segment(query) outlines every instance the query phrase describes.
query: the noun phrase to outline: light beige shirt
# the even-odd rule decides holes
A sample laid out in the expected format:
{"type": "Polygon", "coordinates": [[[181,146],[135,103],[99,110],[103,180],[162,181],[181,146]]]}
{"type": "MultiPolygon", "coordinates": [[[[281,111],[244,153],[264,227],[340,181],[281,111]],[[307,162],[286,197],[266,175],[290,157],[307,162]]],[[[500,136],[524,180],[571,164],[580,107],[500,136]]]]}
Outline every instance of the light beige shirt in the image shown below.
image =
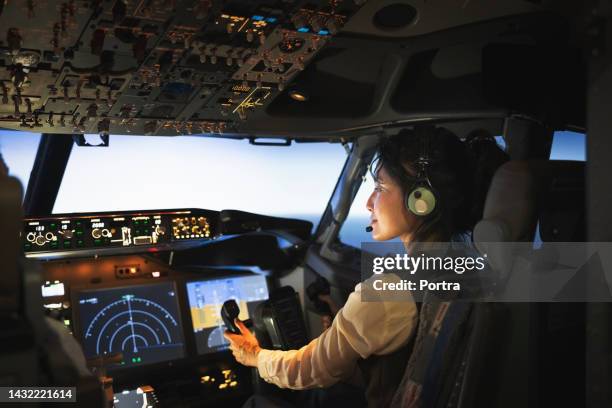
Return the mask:
{"type": "MultiPolygon", "coordinates": [[[[416,306],[409,292],[403,292],[401,301],[385,301],[385,295],[374,290],[371,285],[363,285],[359,283],[350,295],[346,303],[336,316],[331,326],[318,337],[298,350],[283,351],[262,349],[258,355],[257,366],[260,376],[266,381],[283,388],[300,389],[329,386],[352,375],[360,358],[366,358],[372,355],[382,355],[394,352],[409,341],[415,330],[418,313],[416,306]],[[379,299],[376,301],[362,301],[362,295],[366,300],[379,299]]],[[[391,274],[380,275],[386,281],[399,281],[398,276],[391,274]]]]}

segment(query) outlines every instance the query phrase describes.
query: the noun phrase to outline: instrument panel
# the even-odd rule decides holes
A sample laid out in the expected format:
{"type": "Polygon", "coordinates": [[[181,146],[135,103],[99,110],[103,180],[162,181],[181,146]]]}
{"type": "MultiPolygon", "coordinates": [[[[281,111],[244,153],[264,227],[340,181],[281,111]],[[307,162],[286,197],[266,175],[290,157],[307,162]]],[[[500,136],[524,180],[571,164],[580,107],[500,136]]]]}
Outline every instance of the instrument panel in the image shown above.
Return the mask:
{"type": "Polygon", "coordinates": [[[176,281],[163,279],[123,286],[106,286],[99,288],[92,284],[84,288],[77,287],[71,291],[72,307],[72,327],[83,348],[86,358],[93,358],[121,353],[122,357],[113,368],[124,368],[178,360],[187,356],[184,332],[195,341],[195,350],[198,355],[212,354],[227,349],[228,343],[223,334],[225,326],[220,316],[221,307],[226,300],[235,299],[241,307],[240,319],[245,320],[251,317],[257,305],[268,299],[269,293],[265,275],[227,275],[220,277],[194,280],[190,279],[176,281]]]}
{"type": "Polygon", "coordinates": [[[122,253],[178,249],[193,246],[216,238],[218,214],[214,211],[195,209],[176,210],[77,214],[56,215],[45,217],[32,217],[24,219],[22,239],[24,252],[29,258],[48,258],[91,255],[122,252],[122,253]]]}
{"type": "MultiPolygon", "coordinates": [[[[85,271],[78,263],[71,267],[62,266],[63,273],[59,276],[55,273],[60,265],[50,265],[48,276],[53,275],[59,279],[43,282],[42,293],[44,306],[48,313],[64,323],[73,333],[82,345],[86,358],[108,357],[121,352],[123,356],[111,368],[125,368],[180,360],[189,355],[208,355],[227,349],[228,343],[223,336],[225,327],[220,315],[222,304],[229,299],[234,299],[241,307],[240,318],[244,320],[251,318],[257,305],[270,297],[266,276],[260,275],[240,275],[230,272],[205,277],[187,276],[166,270],[158,275],[150,274],[127,281],[119,281],[112,273],[111,263],[121,262],[121,258],[111,259],[100,266],[106,269],[105,277],[96,277],[96,268],[85,271]]],[[[142,269],[159,269],[159,265],[148,265],[142,269]]]]}
{"type": "Polygon", "coordinates": [[[220,315],[220,309],[224,301],[231,298],[245,306],[241,317],[250,318],[258,303],[268,299],[269,288],[266,276],[227,269],[203,268],[196,272],[169,266],[165,258],[156,253],[103,256],[98,258],[54,259],[40,263],[44,280],[42,286],[43,304],[47,315],[64,323],[81,345],[90,365],[98,367],[105,366],[113,380],[117,399],[129,399],[122,390],[138,387],[145,383],[153,387],[161,403],[171,406],[192,401],[195,406],[204,399],[221,403],[229,398],[241,398],[252,393],[250,371],[239,365],[226,350],[229,345],[223,336],[225,328],[220,315]],[[117,276],[116,270],[132,265],[143,273],[136,276],[117,276]],[[177,394],[176,388],[189,390],[177,394]]]}
{"type": "MultiPolygon", "coordinates": [[[[201,209],[175,209],[171,210],[125,211],[98,213],[61,214],[23,219],[22,243],[28,262],[43,261],[38,263],[43,280],[40,290],[46,315],[63,323],[81,345],[89,367],[105,367],[112,376],[116,390],[131,390],[145,383],[155,389],[158,399],[171,406],[187,401],[197,403],[205,395],[208,401],[240,400],[253,392],[250,371],[236,362],[226,351],[228,343],[223,334],[225,327],[219,312],[225,300],[234,299],[241,305],[241,317],[247,319],[253,316],[256,306],[269,298],[267,275],[242,264],[219,265],[213,258],[205,256],[192,264],[177,260],[178,254],[199,252],[179,250],[201,247],[222,237],[251,231],[252,224],[266,229],[268,217],[226,210],[219,212],[201,209]],[[247,225],[228,229],[224,222],[247,225]],[[176,388],[189,387],[189,393],[175,393],[176,388]]],[[[123,391],[115,396],[118,401],[131,400],[123,391]]]]}

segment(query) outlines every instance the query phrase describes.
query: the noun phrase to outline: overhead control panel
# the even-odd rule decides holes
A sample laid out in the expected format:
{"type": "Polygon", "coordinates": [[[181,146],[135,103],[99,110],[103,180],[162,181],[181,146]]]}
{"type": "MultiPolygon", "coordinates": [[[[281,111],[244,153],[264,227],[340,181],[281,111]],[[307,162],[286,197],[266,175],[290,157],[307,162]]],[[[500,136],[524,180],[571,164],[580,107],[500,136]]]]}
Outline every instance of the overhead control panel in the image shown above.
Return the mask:
{"type": "Polygon", "coordinates": [[[38,217],[24,219],[22,242],[26,256],[48,258],[67,256],[83,256],[91,254],[140,252],[148,250],[152,251],[174,249],[193,246],[215,238],[216,234],[217,213],[213,211],[194,209],[182,210],[130,212],[55,215],[51,217],[38,217]]]}
{"type": "Polygon", "coordinates": [[[288,1],[232,1],[198,0],[170,1],[147,0],[143,1],[119,0],[107,1],[47,0],[19,2],[15,1],[0,2],[0,127],[49,133],[77,133],[171,135],[181,134],[239,132],[244,121],[267,106],[317,54],[357,10],[363,1],[350,0],[288,1]]]}

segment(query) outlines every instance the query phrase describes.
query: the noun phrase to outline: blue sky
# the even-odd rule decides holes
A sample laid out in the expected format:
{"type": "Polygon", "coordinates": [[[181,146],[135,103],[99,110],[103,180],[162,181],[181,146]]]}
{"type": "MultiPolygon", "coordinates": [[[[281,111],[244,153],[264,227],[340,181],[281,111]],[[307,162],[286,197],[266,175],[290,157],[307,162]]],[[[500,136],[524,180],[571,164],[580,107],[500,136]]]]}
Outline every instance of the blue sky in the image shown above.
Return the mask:
{"type": "Polygon", "coordinates": [[[567,131],[563,131],[561,132],[556,132],[555,134],[551,151],[551,159],[556,160],[571,160],[586,161],[586,153],[585,138],[583,134],[567,131]]]}
{"type": "Polygon", "coordinates": [[[30,172],[32,168],[40,137],[40,133],[35,133],[8,131],[0,130],[0,154],[2,154],[3,158],[9,169],[10,174],[18,178],[22,183],[25,189],[30,172]]]}

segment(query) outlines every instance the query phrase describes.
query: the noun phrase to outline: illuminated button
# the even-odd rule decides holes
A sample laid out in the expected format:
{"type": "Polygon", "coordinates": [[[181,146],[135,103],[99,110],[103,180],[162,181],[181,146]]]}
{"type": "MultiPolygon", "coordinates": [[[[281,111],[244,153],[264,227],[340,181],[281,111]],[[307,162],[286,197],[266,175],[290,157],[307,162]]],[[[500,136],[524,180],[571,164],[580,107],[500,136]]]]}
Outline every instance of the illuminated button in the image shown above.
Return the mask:
{"type": "Polygon", "coordinates": [[[71,241],[68,240],[63,242],[64,247],[70,247],[71,245],[71,241]]]}
{"type": "Polygon", "coordinates": [[[99,245],[101,244],[101,240],[100,239],[96,239],[95,241],[94,239],[94,245],[99,245]]]}
{"type": "Polygon", "coordinates": [[[55,242],[51,242],[50,246],[52,247],[50,248],[56,248],[58,247],[58,243],[56,240],[55,242]]]}
{"type": "Polygon", "coordinates": [[[54,223],[50,224],[50,228],[53,229],[57,228],[56,227],[56,225],[57,224],[54,223]]]}
{"type": "Polygon", "coordinates": [[[27,243],[25,244],[24,245],[24,249],[25,251],[29,251],[31,248],[31,244],[27,243]]]}
{"type": "Polygon", "coordinates": [[[84,244],[83,240],[78,240],[77,243],[77,247],[82,247],[84,244]]]}
{"type": "Polygon", "coordinates": [[[76,233],[77,236],[82,236],[84,232],[81,230],[77,230],[76,233]]]}

